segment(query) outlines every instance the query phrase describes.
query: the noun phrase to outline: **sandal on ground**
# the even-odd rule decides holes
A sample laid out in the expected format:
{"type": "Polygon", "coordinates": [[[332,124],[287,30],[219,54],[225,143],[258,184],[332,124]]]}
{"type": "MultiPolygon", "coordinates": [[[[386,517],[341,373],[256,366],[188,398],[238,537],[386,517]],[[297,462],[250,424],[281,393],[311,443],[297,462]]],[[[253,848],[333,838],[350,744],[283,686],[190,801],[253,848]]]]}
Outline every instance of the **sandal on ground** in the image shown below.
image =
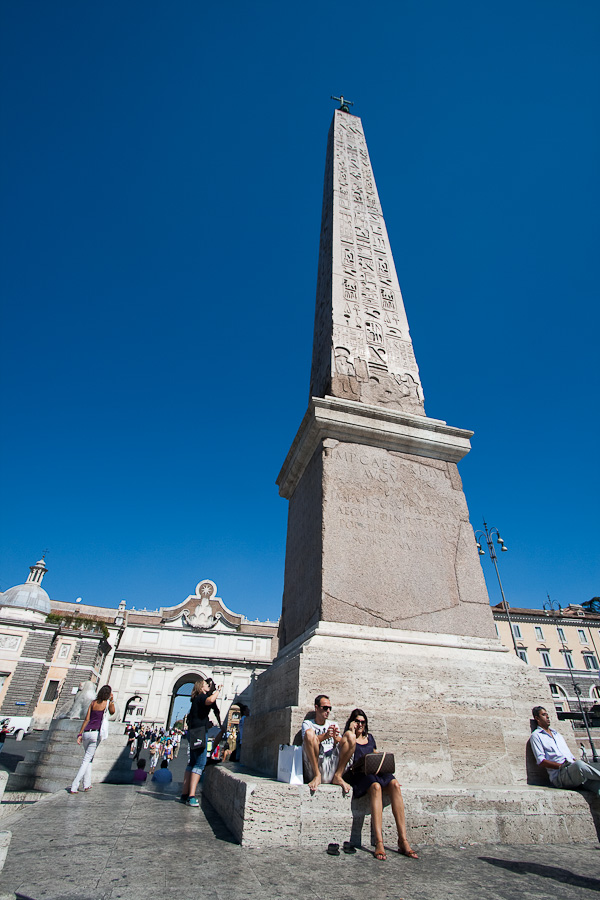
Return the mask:
{"type": "Polygon", "coordinates": [[[339,856],[340,854],[339,848],[339,844],[335,843],[330,843],[327,848],[327,854],[333,856],[339,856]]]}
{"type": "Polygon", "coordinates": [[[380,841],[375,844],[375,849],[373,852],[374,858],[380,861],[385,861],[387,858],[383,842],[380,841]]]}
{"type": "Polygon", "coordinates": [[[413,850],[407,840],[405,841],[399,841],[398,848],[398,853],[412,859],[419,859],[417,852],[413,850]]]}
{"type": "Polygon", "coordinates": [[[77,794],[78,792],[78,790],[74,790],[71,788],[69,789],[67,789],[69,794],[77,794]]]}

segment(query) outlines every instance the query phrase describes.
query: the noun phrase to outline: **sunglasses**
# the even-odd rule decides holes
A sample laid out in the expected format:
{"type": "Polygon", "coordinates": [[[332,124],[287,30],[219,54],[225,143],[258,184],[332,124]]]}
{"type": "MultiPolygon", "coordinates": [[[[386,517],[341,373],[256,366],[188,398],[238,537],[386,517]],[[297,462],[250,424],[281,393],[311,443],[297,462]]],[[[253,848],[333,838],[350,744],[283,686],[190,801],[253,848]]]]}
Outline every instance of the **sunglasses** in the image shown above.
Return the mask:
{"type": "Polygon", "coordinates": [[[324,706],[322,705],[321,704],[320,709],[326,711],[331,711],[332,707],[327,705],[324,706]]]}
{"type": "Polygon", "coordinates": [[[358,719],[358,718],[354,720],[357,724],[366,724],[366,720],[364,719],[358,719]]]}

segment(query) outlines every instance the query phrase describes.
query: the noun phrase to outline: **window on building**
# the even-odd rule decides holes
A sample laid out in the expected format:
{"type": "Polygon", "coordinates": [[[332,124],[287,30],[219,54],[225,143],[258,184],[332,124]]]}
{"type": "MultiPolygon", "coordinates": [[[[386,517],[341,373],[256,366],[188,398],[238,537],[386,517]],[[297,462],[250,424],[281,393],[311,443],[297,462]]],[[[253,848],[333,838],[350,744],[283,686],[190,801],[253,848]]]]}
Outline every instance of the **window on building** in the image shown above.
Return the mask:
{"type": "Polygon", "coordinates": [[[208,636],[189,634],[182,634],[180,641],[180,647],[215,648],[215,636],[208,636]]]}
{"type": "Polygon", "coordinates": [[[542,665],[544,667],[551,667],[551,664],[550,655],[548,651],[541,651],[541,655],[542,665]]]}
{"type": "Polygon", "coordinates": [[[516,624],[513,624],[512,627],[513,633],[516,638],[521,638],[522,636],[520,628],[520,626],[516,624]]]}
{"type": "Polygon", "coordinates": [[[5,684],[8,677],[9,677],[9,673],[0,673],[0,692],[1,692],[5,684]]]}
{"type": "Polygon", "coordinates": [[[538,641],[542,641],[544,639],[543,632],[542,628],[539,626],[535,626],[535,632],[536,638],[538,641]]]}
{"type": "Polygon", "coordinates": [[[51,702],[57,699],[59,690],[59,686],[60,682],[57,680],[49,680],[44,698],[44,702],[51,702]]]}
{"type": "Polygon", "coordinates": [[[520,649],[518,652],[519,657],[526,663],[528,663],[527,653],[524,649],[520,649]]]}
{"type": "Polygon", "coordinates": [[[143,630],[141,634],[141,643],[152,644],[158,644],[159,640],[159,632],[157,631],[143,630]]]}
{"type": "Polygon", "coordinates": [[[550,690],[552,695],[555,696],[559,696],[559,690],[556,684],[550,684],[550,690]]]}
{"type": "Polygon", "coordinates": [[[570,669],[574,669],[574,665],[571,651],[563,651],[564,658],[566,666],[570,669]]]}
{"type": "Polygon", "coordinates": [[[590,699],[597,701],[600,700],[600,689],[598,686],[594,686],[591,690],[590,695],[590,699]]]}
{"type": "Polygon", "coordinates": [[[559,627],[558,626],[557,631],[559,639],[563,642],[566,642],[565,634],[563,628],[559,627]]]}
{"type": "Polygon", "coordinates": [[[598,670],[598,662],[596,657],[592,654],[584,654],[584,659],[587,670],[598,670]]]}
{"type": "Polygon", "coordinates": [[[580,643],[585,644],[587,643],[587,639],[586,637],[585,630],[583,629],[578,629],[578,634],[580,643]]]}
{"type": "Polygon", "coordinates": [[[556,712],[563,712],[563,705],[561,704],[555,704],[555,708],[556,712]]]}

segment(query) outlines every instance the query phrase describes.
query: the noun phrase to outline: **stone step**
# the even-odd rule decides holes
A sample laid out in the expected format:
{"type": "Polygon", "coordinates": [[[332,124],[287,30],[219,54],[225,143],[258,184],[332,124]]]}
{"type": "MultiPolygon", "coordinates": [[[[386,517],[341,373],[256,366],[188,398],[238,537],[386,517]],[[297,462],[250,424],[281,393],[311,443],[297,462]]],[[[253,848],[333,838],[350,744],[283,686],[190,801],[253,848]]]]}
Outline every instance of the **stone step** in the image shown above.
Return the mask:
{"type": "MultiPolygon", "coordinates": [[[[409,839],[414,844],[454,845],[468,842],[514,844],[596,842],[600,836],[600,799],[590,794],[522,784],[508,786],[407,784],[402,786],[409,839]]],[[[322,784],[313,795],[307,785],[287,785],[248,771],[232,763],[206,768],[202,793],[244,847],[322,847],[333,841],[340,843],[349,840],[356,844],[371,842],[368,799],[352,800],[343,797],[340,788],[322,784]]],[[[384,812],[384,839],[388,846],[396,843],[395,825],[390,809],[384,812]]]]}
{"type": "MultiPolygon", "coordinates": [[[[22,790],[51,791],[63,789],[71,784],[81,764],[83,757],[83,749],[76,744],[77,734],[81,726],[81,720],[57,720],[26,753],[25,759],[19,762],[14,773],[10,775],[7,790],[12,792],[22,790]]],[[[125,737],[119,734],[110,735],[99,744],[94,758],[92,770],[92,784],[102,782],[124,784],[131,783],[132,775],[132,762],[127,749],[125,737]]]]}

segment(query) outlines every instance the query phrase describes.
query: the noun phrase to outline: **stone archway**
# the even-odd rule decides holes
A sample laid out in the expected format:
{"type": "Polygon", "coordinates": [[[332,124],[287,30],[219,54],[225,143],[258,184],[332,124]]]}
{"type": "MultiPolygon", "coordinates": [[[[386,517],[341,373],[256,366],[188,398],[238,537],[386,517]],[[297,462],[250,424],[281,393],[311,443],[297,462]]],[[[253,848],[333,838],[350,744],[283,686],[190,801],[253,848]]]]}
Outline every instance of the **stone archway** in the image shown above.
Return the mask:
{"type": "Polygon", "coordinates": [[[198,680],[204,679],[206,675],[198,670],[181,675],[174,684],[172,689],[168,715],[166,722],[167,728],[172,727],[173,723],[172,721],[175,704],[177,698],[189,698],[194,684],[198,680]]]}

